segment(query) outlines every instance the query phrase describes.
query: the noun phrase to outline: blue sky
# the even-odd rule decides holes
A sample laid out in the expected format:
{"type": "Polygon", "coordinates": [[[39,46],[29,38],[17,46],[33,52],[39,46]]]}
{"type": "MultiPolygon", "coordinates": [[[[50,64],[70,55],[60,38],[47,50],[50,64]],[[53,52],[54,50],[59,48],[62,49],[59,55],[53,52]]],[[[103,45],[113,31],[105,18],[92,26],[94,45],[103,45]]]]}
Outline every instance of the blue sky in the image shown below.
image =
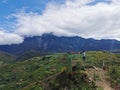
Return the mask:
{"type": "Polygon", "coordinates": [[[63,0],[30,0],[32,1],[28,0],[1,0],[0,3],[0,10],[1,14],[0,12],[0,18],[4,18],[4,17],[16,12],[17,10],[21,10],[21,9],[25,8],[27,12],[33,11],[34,12],[40,12],[44,10],[47,4],[51,2],[62,3],[65,1],[63,0]]]}
{"type": "MultiPolygon", "coordinates": [[[[28,0],[1,0],[0,3],[0,26],[4,26],[2,27],[6,28],[6,25],[5,24],[9,22],[12,22],[13,18],[12,20],[7,18],[9,16],[12,14],[17,12],[23,9],[27,12],[26,13],[32,12],[36,12],[41,14],[44,9],[45,9],[47,4],[53,2],[58,3],[56,4],[61,4],[65,3],[65,0],[30,0],[32,1],[28,0]]],[[[106,2],[106,0],[95,0],[94,2],[90,3],[91,5],[95,4],[99,2],[106,2]]],[[[73,1],[75,0],[71,0],[73,1]]]]}
{"type": "MultiPolygon", "coordinates": [[[[7,27],[6,23],[13,22],[13,19],[8,18],[10,19],[6,18],[10,16],[10,15],[20,11],[21,10],[23,10],[24,9],[26,13],[32,12],[36,12],[41,14],[44,9],[45,9],[47,4],[51,2],[54,2],[59,4],[64,3],[64,0],[30,0],[32,1],[28,0],[1,0],[0,3],[0,26],[3,26],[4,28],[8,28],[7,27]]],[[[8,29],[9,31],[9,28],[8,29]]]]}
{"type": "Polygon", "coordinates": [[[80,36],[84,38],[105,39],[113,39],[120,40],[120,0],[0,0],[0,45],[9,44],[18,44],[24,41],[24,37],[39,36],[43,34],[44,33],[48,33],[52,32],[56,35],[61,36],[80,36]]]}

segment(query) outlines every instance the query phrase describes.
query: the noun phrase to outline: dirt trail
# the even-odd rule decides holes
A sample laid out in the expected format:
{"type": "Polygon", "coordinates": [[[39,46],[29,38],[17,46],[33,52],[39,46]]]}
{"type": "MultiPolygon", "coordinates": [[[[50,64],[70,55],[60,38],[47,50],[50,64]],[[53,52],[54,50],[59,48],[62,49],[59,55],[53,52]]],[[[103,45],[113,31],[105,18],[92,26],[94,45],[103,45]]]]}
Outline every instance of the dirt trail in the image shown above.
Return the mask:
{"type": "Polygon", "coordinates": [[[86,69],[86,71],[85,72],[89,75],[87,76],[91,79],[95,81],[96,85],[103,88],[105,90],[114,90],[114,89],[110,87],[110,83],[105,79],[107,78],[106,71],[102,70],[104,69],[98,68],[89,68],[91,69],[86,69]],[[96,76],[97,78],[98,79],[94,80],[95,79],[96,76]]]}

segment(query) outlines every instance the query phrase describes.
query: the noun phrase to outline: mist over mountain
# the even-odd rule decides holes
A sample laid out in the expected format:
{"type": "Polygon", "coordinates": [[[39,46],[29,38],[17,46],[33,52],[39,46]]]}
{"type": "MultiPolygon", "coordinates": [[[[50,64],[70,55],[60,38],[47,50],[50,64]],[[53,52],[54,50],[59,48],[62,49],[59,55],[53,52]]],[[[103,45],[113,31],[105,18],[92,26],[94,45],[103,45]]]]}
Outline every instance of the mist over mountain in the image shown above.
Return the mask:
{"type": "Polygon", "coordinates": [[[51,33],[49,34],[43,34],[42,36],[26,37],[23,43],[19,44],[7,45],[0,45],[0,51],[6,52],[12,54],[18,54],[32,50],[36,50],[42,52],[42,53],[46,53],[51,52],[51,53],[58,52],[66,52],[71,51],[75,52],[73,51],[89,50],[119,50],[120,48],[120,41],[107,39],[97,40],[91,38],[87,39],[85,39],[81,37],[76,36],[70,37],[63,36],[59,37],[54,35],[51,33]]]}

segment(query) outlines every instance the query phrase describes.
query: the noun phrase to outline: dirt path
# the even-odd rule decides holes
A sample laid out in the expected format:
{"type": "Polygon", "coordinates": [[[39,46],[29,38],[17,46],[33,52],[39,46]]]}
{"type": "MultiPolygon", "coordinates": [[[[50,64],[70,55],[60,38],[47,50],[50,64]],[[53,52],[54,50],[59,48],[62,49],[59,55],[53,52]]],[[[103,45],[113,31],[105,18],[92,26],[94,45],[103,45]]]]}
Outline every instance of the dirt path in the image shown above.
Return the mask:
{"type": "Polygon", "coordinates": [[[104,70],[100,68],[94,68],[96,69],[93,68],[89,68],[91,69],[86,69],[86,71],[85,71],[88,75],[88,77],[95,81],[95,82],[97,86],[101,87],[105,90],[114,90],[114,89],[110,87],[110,83],[105,79],[107,78],[106,71],[104,71],[104,70]],[[97,79],[95,80],[95,76],[97,79]]]}

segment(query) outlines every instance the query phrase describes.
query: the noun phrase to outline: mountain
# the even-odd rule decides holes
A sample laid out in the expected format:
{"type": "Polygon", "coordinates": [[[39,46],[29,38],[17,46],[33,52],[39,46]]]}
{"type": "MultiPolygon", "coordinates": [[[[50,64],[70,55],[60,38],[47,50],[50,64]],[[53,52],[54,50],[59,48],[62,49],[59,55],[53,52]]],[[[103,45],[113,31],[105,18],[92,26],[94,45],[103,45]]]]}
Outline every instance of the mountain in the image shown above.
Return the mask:
{"type": "Polygon", "coordinates": [[[63,36],[59,37],[54,35],[50,33],[51,34],[44,34],[41,36],[30,37],[26,37],[23,43],[19,44],[9,45],[0,45],[0,51],[1,51],[13,54],[18,54],[32,50],[36,50],[42,52],[40,53],[59,52],[66,52],[71,51],[75,52],[73,51],[89,50],[120,50],[120,41],[114,40],[105,39],[99,40],[95,40],[91,38],[87,39],[85,39],[81,37],[76,36],[72,37],[67,37],[63,36]]]}

